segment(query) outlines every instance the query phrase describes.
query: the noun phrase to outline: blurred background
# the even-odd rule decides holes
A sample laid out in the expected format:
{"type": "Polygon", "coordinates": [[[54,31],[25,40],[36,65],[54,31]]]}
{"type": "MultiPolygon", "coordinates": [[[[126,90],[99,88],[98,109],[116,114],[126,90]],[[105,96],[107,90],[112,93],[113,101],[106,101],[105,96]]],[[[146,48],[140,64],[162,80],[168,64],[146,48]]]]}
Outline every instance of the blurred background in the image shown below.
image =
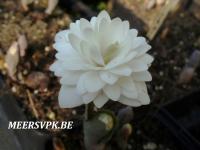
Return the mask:
{"type": "MultiPolygon", "coordinates": [[[[106,9],[112,17],[119,17],[130,22],[131,28],[135,28],[139,30],[139,34],[146,37],[152,47],[149,53],[154,56],[155,59],[150,69],[153,77],[153,82],[147,83],[151,101],[151,105],[133,109],[134,115],[131,121],[132,133],[126,143],[126,149],[133,150],[200,150],[200,144],[200,69],[200,0],[0,0],[0,75],[1,79],[0,100],[0,150],[41,150],[84,150],[82,126],[80,118],[84,111],[84,105],[75,109],[63,109],[59,108],[57,99],[58,93],[60,87],[58,79],[49,71],[49,67],[55,59],[55,51],[52,46],[55,34],[59,31],[68,28],[70,23],[82,17],[89,19],[93,16],[97,15],[100,11],[106,9]],[[74,120],[76,125],[73,130],[67,131],[63,130],[31,131],[16,131],[6,130],[8,120],[54,121],[74,120]]],[[[116,113],[125,106],[119,103],[114,103],[110,102],[103,107],[111,110],[116,113]]],[[[117,145],[110,143],[109,149],[121,149],[117,145]]]]}

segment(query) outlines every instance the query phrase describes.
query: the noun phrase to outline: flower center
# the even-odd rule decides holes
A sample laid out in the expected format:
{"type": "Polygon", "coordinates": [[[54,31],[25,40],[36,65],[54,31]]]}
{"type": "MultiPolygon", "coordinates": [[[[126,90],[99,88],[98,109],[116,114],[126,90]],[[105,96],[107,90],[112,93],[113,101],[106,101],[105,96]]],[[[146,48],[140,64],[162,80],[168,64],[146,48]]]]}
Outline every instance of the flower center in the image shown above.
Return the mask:
{"type": "Polygon", "coordinates": [[[116,43],[112,44],[108,47],[103,55],[104,63],[107,64],[114,58],[118,55],[119,51],[119,43],[118,42],[114,42],[116,43]]]}

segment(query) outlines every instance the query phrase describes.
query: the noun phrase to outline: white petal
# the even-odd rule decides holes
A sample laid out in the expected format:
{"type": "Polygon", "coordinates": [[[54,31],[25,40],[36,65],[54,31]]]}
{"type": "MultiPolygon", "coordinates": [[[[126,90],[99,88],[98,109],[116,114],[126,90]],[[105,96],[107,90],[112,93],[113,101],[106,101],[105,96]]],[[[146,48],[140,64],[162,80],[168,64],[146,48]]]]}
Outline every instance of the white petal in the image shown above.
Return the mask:
{"type": "Polygon", "coordinates": [[[109,36],[111,41],[110,42],[112,43],[117,41],[120,42],[122,38],[123,34],[124,30],[123,32],[123,27],[122,20],[119,18],[114,18],[111,22],[110,27],[110,31],[106,34],[109,34],[106,36],[109,36]]]}
{"type": "Polygon", "coordinates": [[[99,33],[100,34],[101,34],[105,36],[107,35],[108,37],[108,35],[104,33],[107,32],[108,32],[109,28],[108,30],[109,25],[109,21],[105,18],[103,18],[100,23],[99,26],[99,31],[98,29],[99,33]]]}
{"type": "Polygon", "coordinates": [[[150,73],[148,72],[150,71],[144,71],[140,72],[134,72],[132,76],[133,78],[133,80],[138,81],[151,81],[152,79],[152,77],[150,73]]]}
{"type": "Polygon", "coordinates": [[[94,103],[97,108],[101,108],[109,99],[105,94],[101,93],[95,98],[94,102],[93,100],[94,103]]]}
{"type": "Polygon", "coordinates": [[[92,27],[89,21],[83,18],[81,18],[80,21],[80,27],[81,31],[82,31],[87,28],[91,28],[92,27]]]}
{"type": "Polygon", "coordinates": [[[93,63],[93,65],[97,64],[100,65],[104,65],[104,61],[102,55],[101,56],[101,51],[99,49],[95,44],[94,42],[90,43],[85,41],[81,41],[80,46],[80,54],[91,63],[93,63]]]}
{"type": "Polygon", "coordinates": [[[148,94],[149,93],[141,92],[143,93],[139,93],[138,98],[144,106],[145,105],[146,105],[150,103],[150,98],[148,94]]]}
{"type": "Polygon", "coordinates": [[[84,80],[83,76],[80,76],[79,81],[78,79],[77,87],[76,87],[79,94],[82,95],[87,93],[87,89],[86,89],[84,84],[84,80]]]}
{"type": "Polygon", "coordinates": [[[135,29],[130,29],[129,31],[132,37],[133,38],[137,37],[138,33],[139,32],[135,29]]]}
{"type": "Polygon", "coordinates": [[[80,23],[80,20],[78,20],[74,23],[70,23],[70,31],[69,29],[70,33],[71,33],[75,34],[80,37],[81,37],[80,23]]]}
{"type": "Polygon", "coordinates": [[[50,71],[56,71],[57,69],[57,67],[58,69],[61,64],[60,61],[59,62],[58,60],[54,62],[49,68],[50,71]]]}
{"type": "Polygon", "coordinates": [[[100,78],[107,83],[112,85],[113,84],[118,80],[118,76],[111,73],[107,71],[100,71],[100,78]]]}
{"type": "Polygon", "coordinates": [[[107,96],[108,97],[112,100],[117,101],[119,99],[120,95],[120,86],[116,84],[112,85],[108,85],[104,86],[103,90],[104,92],[107,96]]]}
{"type": "Polygon", "coordinates": [[[90,48],[90,54],[93,61],[100,65],[104,65],[104,61],[100,50],[97,48],[99,47],[93,46],[91,47],[90,48]]]}
{"type": "MultiPolygon", "coordinates": [[[[122,22],[123,26],[123,35],[126,36],[127,34],[130,30],[129,31],[130,25],[128,21],[124,21],[122,22]]],[[[123,38],[125,37],[121,37],[121,41],[123,38]]]]}
{"type": "Polygon", "coordinates": [[[126,63],[130,61],[132,60],[130,59],[132,59],[136,56],[137,52],[131,52],[126,58],[124,55],[120,55],[112,60],[107,64],[105,68],[107,69],[111,69],[115,67],[126,63]]]}
{"type": "Polygon", "coordinates": [[[144,43],[146,43],[146,39],[143,37],[137,37],[133,39],[132,44],[132,48],[134,49],[138,47],[144,43]]]}
{"type": "Polygon", "coordinates": [[[83,72],[77,71],[69,71],[63,76],[62,77],[60,81],[61,84],[64,85],[76,85],[80,77],[83,72]]]}
{"type": "Polygon", "coordinates": [[[105,84],[105,82],[101,80],[97,72],[95,71],[90,71],[92,72],[87,72],[82,75],[80,79],[84,80],[83,83],[84,81],[84,86],[87,90],[89,92],[95,92],[101,89],[102,89],[105,84]]]}
{"type": "Polygon", "coordinates": [[[49,69],[51,70],[49,71],[53,71],[56,76],[60,77],[64,74],[62,73],[66,71],[62,70],[64,69],[59,66],[62,66],[62,62],[57,60],[58,61],[56,61],[51,65],[49,69]]]}
{"type": "Polygon", "coordinates": [[[80,52],[80,47],[81,39],[74,34],[71,33],[68,35],[69,41],[74,49],[78,52],[80,52]]]}
{"type": "Polygon", "coordinates": [[[138,92],[135,84],[131,78],[129,77],[121,79],[120,78],[119,82],[118,82],[121,88],[122,94],[127,97],[130,98],[134,99],[137,98],[138,94],[138,92]]]}
{"type": "Polygon", "coordinates": [[[65,42],[55,42],[57,43],[53,44],[53,47],[59,52],[64,52],[70,49],[70,50],[73,49],[70,44],[71,43],[65,42]]]}
{"type": "Polygon", "coordinates": [[[143,62],[147,64],[151,64],[153,62],[154,58],[148,54],[143,54],[145,55],[140,55],[142,56],[135,58],[138,59],[143,62]]]}
{"type": "Polygon", "coordinates": [[[96,22],[97,18],[96,17],[92,17],[90,21],[91,24],[93,28],[94,29],[96,25],[96,22]]]}
{"type": "Polygon", "coordinates": [[[87,28],[82,31],[84,35],[84,40],[91,44],[97,45],[97,43],[98,43],[96,38],[95,31],[94,30],[90,28],[87,28]]]}
{"type": "Polygon", "coordinates": [[[111,20],[109,14],[104,10],[100,12],[97,17],[98,22],[102,20],[104,18],[108,20],[111,20]]]}
{"type": "Polygon", "coordinates": [[[123,104],[135,107],[141,106],[141,102],[136,99],[130,99],[123,96],[121,96],[119,102],[121,102],[123,104]]]}
{"type": "Polygon", "coordinates": [[[69,30],[62,30],[64,31],[60,31],[56,34],[55,38],[55,42],[68,42],[69,41],[68,36],[69,30]]]}
{"type": "Polygon", "coordinates": [[[66,59],[63,64],[63,68],[69,70],[88,70],[92,68],[94,66],[92,66],[86,62],[86,61],[79,57],[76,57],[72,58],[74,57],[70,58],[71,57],[67,58],[66,59]]]}
{"type": "Polygon", "coordinates": [[[138,97],[138,93],[136,88],[135,91],[133,91],[122,88],[121,91],[122,95],[128,98],[132,99],[136,99],[138,97]]]}
{"type": "Polygon", "coordinates": [[[87,104],[94,100],[98,94],[98,92],[93,92],[95,93],[86,93],[82,95],[83,100],[85,104],[87,104]]]}
{"type": "Polygon", "coordinates": [[[98,31],[99,31],[97,35],[98,39],[98,42],[102,51],[103,51],[103,55],[104,53],[104,52],[112,43],[110,36],[112,35],[106,34],[104,33],[108,33],[110,29],[109,26],[110,23],[109,22],[107,19],[103,18],[100,23],[99,25],[99,29],[98,30],[96,29],[98,31]]]}
{"type": "Polygon", "coordinates": [[[146,43],[144,44],[143,44],[135,48],[134,47],[134,51],[135,51],[139,52],[137,53],[137,57],[142,55],[146,53],[147,51],[151,49],[151,46],[146,43]]]}
{"type": "Polygon", "coordinates": [[[58,96],[59,102],[60,107],[65,108],[71,108],[79,106],[83,104],[83,102],[81,98],[77,93],[75,88],[73,87],[65,86],[61,86],[61,88],[59,92],[59,98],[58,96]]]}
{"type": "Polygon", "coordinates": [[[125,65],[121,66],[120,66],[110,70],[110,72],[114,73],[114,74],[126,76],[130,76],[131,72],[132,74],[132,69],[129,67],[125,65]]]}
{"type": "Polygon", "coordinates": [[[142,104],[145,105],[149,104],[150,103],[150,99],[148,94],[146,84],[143,82],[137,82],[136,85],[138,92],[138,100],[141,101],[142,104]]]}
{"type": "Polygon", "coordinates": [[[63,51],[60,51],[56,53],[55,57],[59,60],[61,60],[65,62],[66,59],[71,58],[77,58],[78,56],[78,54],[72,49],[63,49],[63,51]]]}
{"type": "Polygon", "coordinates": [[[139,59],[135,59],[129,63],[129,65],[132,69],[133,72],[137,72],[146,71],[148,69],[148,65],[146,63],[139,59]]]}
{"type": "Polygon", "coordinates": [[[83,57],[91,64],[95,65],[96,64],[92,61],[91,56],[89,49],[90,49],[90,44],[89,46],[88,42],[84,41],[81,41],[80,45],[81,49],[81,53],[82,57],[83,57]]]}
{"type": "Polygon", "coordinates": [[[133,51],[129,53],[125,58],[124,63],[126,63],[134,59],[137,54],[137,52],[133,51]]]}

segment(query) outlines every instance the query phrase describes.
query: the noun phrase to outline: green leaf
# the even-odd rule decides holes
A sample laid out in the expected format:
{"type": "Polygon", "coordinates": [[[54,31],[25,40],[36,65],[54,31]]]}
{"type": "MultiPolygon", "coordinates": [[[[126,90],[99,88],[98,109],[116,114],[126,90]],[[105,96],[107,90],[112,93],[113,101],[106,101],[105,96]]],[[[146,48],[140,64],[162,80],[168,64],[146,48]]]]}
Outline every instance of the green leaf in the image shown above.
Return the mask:
{"type": "Polygon", "coordinates": [[[104,147],[106,142],[108,142],[111,138],[113,133],[116,128],[117,124],[117,120],[115,116],[109,111],[101,111],[97,113],[92,118],[84,122],[84,138],[86,149],[90,150],[94,149],[98,149],[100,150],[104,147]]]}

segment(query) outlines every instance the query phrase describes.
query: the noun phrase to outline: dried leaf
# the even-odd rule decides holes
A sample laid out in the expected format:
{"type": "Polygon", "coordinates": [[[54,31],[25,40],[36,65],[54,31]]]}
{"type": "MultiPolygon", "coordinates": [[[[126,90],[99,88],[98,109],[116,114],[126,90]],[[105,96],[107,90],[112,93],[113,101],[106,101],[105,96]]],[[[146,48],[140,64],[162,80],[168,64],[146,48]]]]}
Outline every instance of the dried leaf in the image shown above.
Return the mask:
{"type": "Polygon", "coordinates": [[[30,4],[35,0],[21,0],[22,4],[26,4],[26,5],[30,4]]]}
{"type": "Polygon", "coordinates": [[[147,36],[150,40],[154,40],[153,39],[161,27],[168,15],[179,3],[181,1],[177,0],[171,0],[173,1],[169,1],[169,3],[164,6],[162,10],[158,15],[152,26],[149,30],[147,34],[147,36]]]}
{"type": "Polygon", "coordinates": [[[8,73],[9,76],[14,80],[16,80],[15,74],[17,70],[17,66],[19,62],[19,50],[18,43],[16,42],[14,42],[10,47],[8,50],[8,51],[5,57],[5,63],[8,73]]]}
{"type": "Polygon", "coordinates": [[[35,0],[21,0],[21,3],[24,10],[27,11],[28,10],[28,6],[26,6],[30,4],[35,0]]]}
{"type": "Polygon", "coordinates": [[[132,133],[132,125],[129,123],[127,123],[123,125],[122,128],[121,127],[118,131],[118,134],[116,134],[115,139],[116,144],[118,148],[118,149],[123,150],[127,149],[127,145],[128,141],[129,138],[132,133]]]}
{"type": "Polygon", "coordinates": [[[65,147],[63,143],[60,139],[55,137],[54,139],[53,137],[53,146],[54,150],[65,150],[65,147]]]}
{"type": "Polygon", "coordinates": [[[27,40],[25,35],[20,35],[18,39],[18,43],[19,47],[20,56],[23,57],[25,56],[27,47],[28,47],[27,40]]]}
{"type": "Polygon", "coordinates": [[[149,10],[153,8],[156,4],[156,0],[147,0],[145,1],[146,3],[146,9],[149,10]]]}
{"type": "Polygon", "coordinates": [[[178,81],[179,84],[186,83],[190,82],[194,74],[194,68],[189,67],[185,67],[181,73],[178,81]]]}
{"type": "Polygon", "coordinates": [[[119,111],[117,116],[119,120],[120,125],[124,125],[125,123],[129,123],[133,118],[133,112],[132,108],[128,106],[129,107],[124,108],[120,110],[119,111]]]}
{"type": "Polygon", "coordinates": [[[200,61],[200,51],[199,50],[195,50],[190,57],[188,62],[187,65],[188,66],[195,68],[199,65],[200,61]]]}
{"type": "Polygon", "coordinates": [[[178,82],[179,84],[186,83],[190,82],[193,77],[195,70],[198,66],[200,63],[200,52],[199,50],[195,50],[190,57],[189,60],[182,71],[179,78],[178,82]]]}
{"type": "Polygon", "coordinates": [[[40,91],[44,91],[48,86],[49,81],[49,77],[44,74],[45,73],[39,72],[32,72],[32,73],[28,75],[27,79],[25,80],[25,84],[29,87],[33,89],[39,89],[40,91]]]}
{"type": "Polygon", "coordinates": [[[48,0],[48,6],[46,10],[45,9],[45,13],[50,15],[50,13],[51,15],[53,11],[57,5],[59,0],[48,0]]]}
{"type": "Polygon", "coordinates": [[[125,139],[126,143],[129,137],[132,133],[132,125],[129,123],[127,123],[123,125],[121,131],[121,139],[122,137],[124,141],[125,139]]]}
{"type": "Polygon", "coordinates": [[[162,6],[160,5],[164,5],[166,1],[167,0],[156,0],[156,4],[162,6]]]}

